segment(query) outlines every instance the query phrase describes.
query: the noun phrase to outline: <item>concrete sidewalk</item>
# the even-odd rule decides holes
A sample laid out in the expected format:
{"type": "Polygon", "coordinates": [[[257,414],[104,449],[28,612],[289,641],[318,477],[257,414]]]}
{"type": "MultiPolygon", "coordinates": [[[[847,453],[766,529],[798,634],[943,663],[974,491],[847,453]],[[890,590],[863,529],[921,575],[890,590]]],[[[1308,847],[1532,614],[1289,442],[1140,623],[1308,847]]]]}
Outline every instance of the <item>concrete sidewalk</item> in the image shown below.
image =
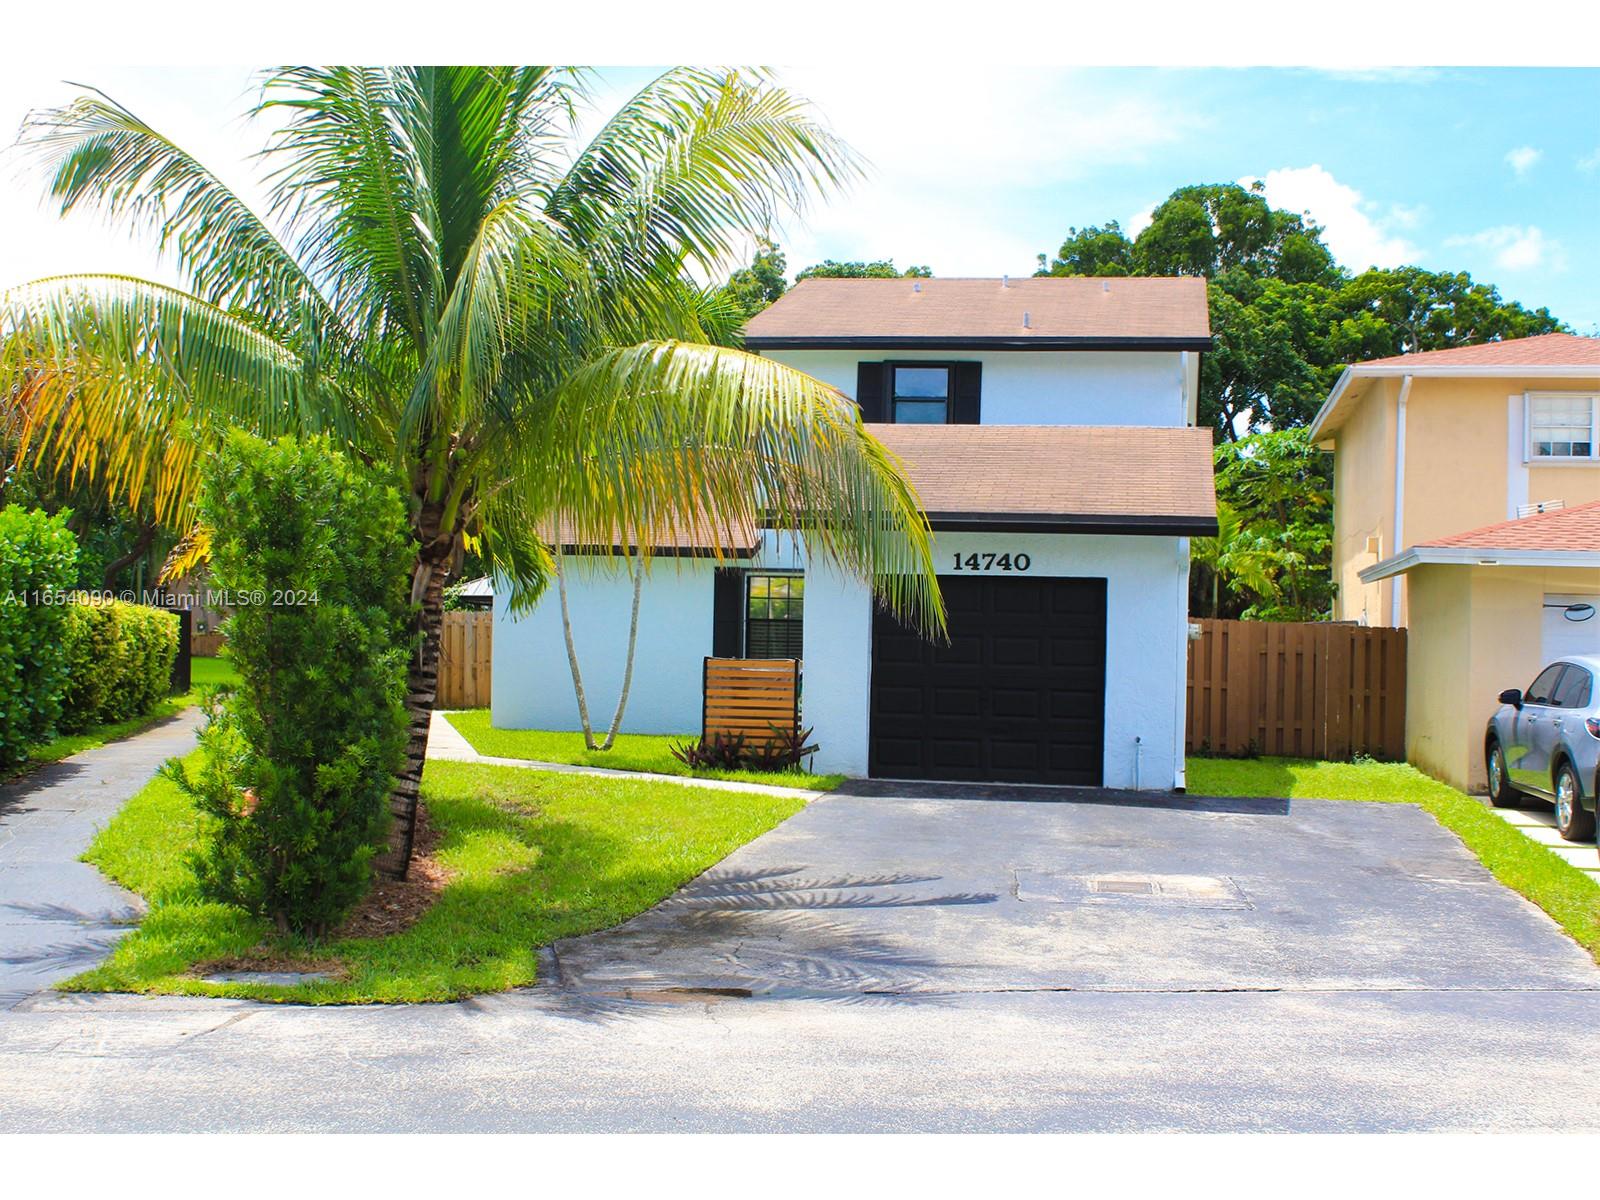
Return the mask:
{"type": "Polygon", "coordinates": [[[137,735],[42,767],[23,778],[0,787],[0,1010],[97,964],[144,910],[138,897],[107,881],[95,868],[77,860],[101,827],[153,777],[165,759],[191,751],[203,715],[193,708],[161,722],[137,735]]]}
{"type": "Polygon", "coordinates": [[[480,754],[447,719],[445,711],[435,710],[431,718],[427,757],[436,760],[466,762],[558,773],[629,779],[729,791],[798,797],[809,801],[829,793],[756,783],[593,767],[480,754]]]}

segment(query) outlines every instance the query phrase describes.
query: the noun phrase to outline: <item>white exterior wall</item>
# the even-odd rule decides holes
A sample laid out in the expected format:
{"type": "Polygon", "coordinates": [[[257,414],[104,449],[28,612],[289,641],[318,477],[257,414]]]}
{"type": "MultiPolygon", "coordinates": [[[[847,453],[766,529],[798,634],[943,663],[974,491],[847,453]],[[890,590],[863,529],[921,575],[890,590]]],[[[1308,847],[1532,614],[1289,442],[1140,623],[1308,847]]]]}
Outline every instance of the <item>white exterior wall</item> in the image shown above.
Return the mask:
{"type": "MultiPolygon", "coordinates": [[[[656,558],[646,576],[641,598],[634,671],[621,731],[648,734],[695,734],[700,728],[703,659],[712,649],[714,560],[656,558]]],[[[494,613],[491,712],[495,727],[570,731],[581,729],[562,628],[559,597],[553,582],[531,614],[511,618],[504,590],[497,591],[494,613]]],[[[603,733],[613,716],[624,672],[633,588],[623,569],[598,569],[591,559],[564,557],[572,625],[592,726],[603,733]]]]}
{"type": "MultiPolygon", "coordinates": [[[[1148,790],[1184,786],[1184,697],[1187,647],[1188,539],[1162,536],[943,533],[936,536],[934,563],[943,573],[955,554],[977,551],[1031,555],[1030,576],[1107,578],[1106,716],[1103,777],[1105,787],[1134,787],[1135,736],[1139,738],[1139,783],[1148,790]]],[[[815,568],[807,575],[803,723],[815,729],[817,771],[866,775],[868,757],[872,600],[867,586],[815,568]]]]}
{"type": "Polygon", "coordinates": [[[1076,351],[909,351],[852,349],[848,350],[767,350],[763,355],[804,371],[855,398],[858,362],[867,361],[977,361],[983,363],[980,424],[1183,426],[1191,424],[1191,380],[1199,356],[1170,352],[1076,351]]]}

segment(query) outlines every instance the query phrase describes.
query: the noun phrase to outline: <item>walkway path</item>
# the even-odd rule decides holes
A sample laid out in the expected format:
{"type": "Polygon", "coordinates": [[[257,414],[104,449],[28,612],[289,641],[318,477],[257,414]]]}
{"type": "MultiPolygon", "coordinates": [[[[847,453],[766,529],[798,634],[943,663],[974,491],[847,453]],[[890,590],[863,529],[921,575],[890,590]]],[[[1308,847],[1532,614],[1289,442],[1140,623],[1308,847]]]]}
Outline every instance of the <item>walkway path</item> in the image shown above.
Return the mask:
{"type": "Polygon", "coordinates": [[[476,763],[567,774],[622,778],[730,791],[797,797],[809,800],[828,794],[823,792],[755,783],[622,770],[486,755],[475,750],[464,736],[447,720],[445,712],[436,710],[432,715],[427,755],[430,759],[476,763]]]}
{"type": "Polygon", "coordinates": [[[1557,831],[1553,811],[1544,805],[1525,809],[1490,809],[1494,814],[1529,838],[1600,883],[1600,859],[1594,839],[1584,842],[1566,842],[1557,831]]]}
{"type": "Polygon", "coordinates": [[[0,1009],[8,1008],[29,995],[96,965],[144,909],[139,897],[109,882],[93,867],[77,860],[97,833],[127,800],[148,782],[167,758],[192,750],[202,715],[192,708],[132,737],[44,766],[15,782],[0,786],[0,1009]]]}

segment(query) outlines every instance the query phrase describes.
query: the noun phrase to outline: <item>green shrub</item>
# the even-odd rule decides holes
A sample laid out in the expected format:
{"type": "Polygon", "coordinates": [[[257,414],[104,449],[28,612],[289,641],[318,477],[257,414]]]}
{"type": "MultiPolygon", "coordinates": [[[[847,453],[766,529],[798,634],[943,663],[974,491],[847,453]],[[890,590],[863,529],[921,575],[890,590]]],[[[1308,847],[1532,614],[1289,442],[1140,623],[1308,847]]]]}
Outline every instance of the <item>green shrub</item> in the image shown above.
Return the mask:
{"type": "Polygon", "coordinates": [[[408,649],[410,541],[400,492],[319,440],[272,443],[236,433],[205,469],[201,513],[212,530],[212,577],[216,586],[233,594],[234,610],[225,627],[240,683],[202,734],[202,766],[192,777],[176,763],[168,771],[212,819],[195,869],[206,894],[271,919],[280,931],[320,936],[332,928],[365,891],[386,827],[386,796],[403,757],[408,732],[403,702],[408,649]]]}
{"type": "Polygon", "coordinates": [[[0,770],[25,761],[29,747],[50,737],[60,714],[61,695],[68,677],[62,637],[65,605],[60,600],[75,581],[77,546],[63,513],[52,516],[12,504],[0,510],[0,770]]]}
{"type": "Polygon", "coordinates": [[[63,645],[68,665],[68,680],[62,699],[61,732],[73,733],[143,715],[168,694],[173,664],[179,649],[180,623],[178,614],[153,608],[77,594],[64,611],[63,645]]]}

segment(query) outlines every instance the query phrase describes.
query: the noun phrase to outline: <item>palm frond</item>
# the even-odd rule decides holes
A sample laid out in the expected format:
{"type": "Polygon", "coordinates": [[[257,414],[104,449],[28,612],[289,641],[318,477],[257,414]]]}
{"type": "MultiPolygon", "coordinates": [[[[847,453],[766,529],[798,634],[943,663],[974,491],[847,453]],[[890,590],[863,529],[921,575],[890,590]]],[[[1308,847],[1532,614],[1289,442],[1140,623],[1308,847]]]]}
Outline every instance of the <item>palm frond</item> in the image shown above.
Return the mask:
{"type": "Polygon", "coordinates": [[[337,307],[373,336],[406,336],[418,352],[425,350],[443,290],[436,240],[439,219],[421,160],[399,115],[405,101],[392,71],[361,67],[291,67],[266,77],[255,113],[284,109],[289,117],[268,148],[268,159],[282,164],[270,174],[273,213],[295,231],[297,253],[310,272],[329,289],[337,307]]]}
{"type": "Polygon", "coordinates": [[[619,537],[645,550],[675,535],[750,525],[799,531],[815,559],[872,582],[881,601],[904,620],[932,634],[943,630],[943,610],[931,559],[931,533],[915,492],[889,451],[866,431],[855,406],[834,388],[781,363],[733,349],[655,341],[607,352],[572,372],[546,402],[527,415],[522,445],[537,490],[529,507],[565,518],[580,540],[607,543],[619,537]]]}
{"type": "Polygon", "coordinates": [[[250,207],[192,155],[105,94],[91,91],[62,107],[30,113],[18,141],[21,149],[49,172],[48,192],[64,214],[78,208],[97,208],[106,218],[153,231],[157,250],[172,257],[194,295],[212,305],[248,313],[275,336],[320,342],[341,340],[342,332],[336,314],[277,236],[250,207]]]}
{"type": "Polygon", "coordinates": [[[200,299],[161,285],[121,276],[69,276],[35,282],[0,294],[0,396],[20,417],[19,454],[96,486],[136,510],[150,510],[161,523],[178,527],[187,521],[194,496],[197,461],[227,426],[243,427],[266,436],[324,428],[331,410],[309,385],[301,359],[258,329],[200,299]]]}
{"type": "Polygon", "coordinates": [[[750,229],[770,228],[780,208],[799,214],[813,194],[841,186],[860,172],[854,155],[812,112],[807,103],[754,72],[682,68],[665,73],[637,93],[586,146],[548,198],[547,210],[593,253],[613,257],[630,270],[687,255],[708,268],[727,257],[750,229]]]}

